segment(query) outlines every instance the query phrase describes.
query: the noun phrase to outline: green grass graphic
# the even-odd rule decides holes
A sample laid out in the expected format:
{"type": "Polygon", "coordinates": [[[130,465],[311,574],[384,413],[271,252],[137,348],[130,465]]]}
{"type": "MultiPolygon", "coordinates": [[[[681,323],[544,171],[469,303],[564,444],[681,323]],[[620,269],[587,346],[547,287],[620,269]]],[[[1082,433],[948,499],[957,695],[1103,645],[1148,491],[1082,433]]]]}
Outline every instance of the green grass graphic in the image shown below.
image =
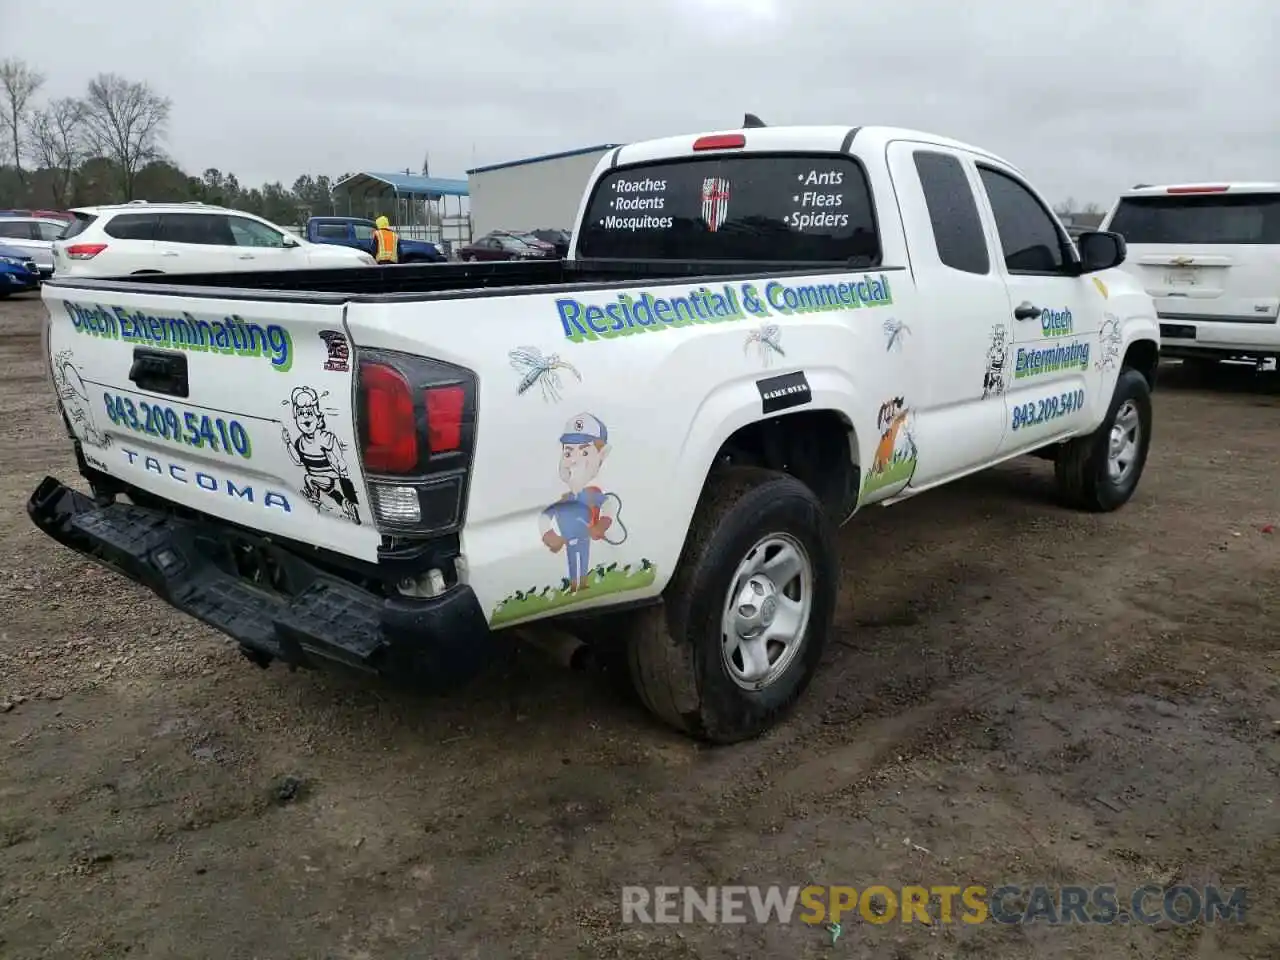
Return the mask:
{"type": "Polygon", "coordinates": [[[513,593],[495,607],[490,623],[494,627],[560,608],[568,607],[598,596],[635,590],[653,585],[657,569],[644,558],[639,569],[625,570],[615,564],[595,566],[588,575],[589,588],[573,593],[568,592],[567,581],[563,580],[560,586],[513,593]]]}

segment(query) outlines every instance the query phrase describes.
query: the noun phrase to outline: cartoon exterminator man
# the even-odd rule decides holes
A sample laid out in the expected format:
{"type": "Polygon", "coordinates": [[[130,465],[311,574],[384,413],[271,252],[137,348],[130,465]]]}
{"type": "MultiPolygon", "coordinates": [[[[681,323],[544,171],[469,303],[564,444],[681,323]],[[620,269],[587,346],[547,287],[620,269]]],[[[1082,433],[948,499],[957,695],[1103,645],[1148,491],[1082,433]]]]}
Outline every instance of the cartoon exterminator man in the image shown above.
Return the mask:
{"type": "Polygon", "coordinates": [[[300,435],[291,439],[287,430],[282,428],[286,448],[292,461],[304,469],[303,494],[315,507],[320,508],[322,494],[328,496],[354,524],[360,524],[354,487],[349,478],[340,440],[335,433],[327,428],[319,397],[315,390],[307,386],[293,388],[290,399],[294,421],[300,435]]]}
{"type": "Polygon", "coordinates": [[[569,420],[560,438],[561,450],[559,476],[570,490],[541,513],[540,524],[542,541],[553,553],[567,547],[569,590],[574,593],[588,587],[590,541],[604,539],[606,532],[615,521],[618,498],[591,484],[595,480],[610,449],[606,426],[592,414],[582,413],[569,420]]]}

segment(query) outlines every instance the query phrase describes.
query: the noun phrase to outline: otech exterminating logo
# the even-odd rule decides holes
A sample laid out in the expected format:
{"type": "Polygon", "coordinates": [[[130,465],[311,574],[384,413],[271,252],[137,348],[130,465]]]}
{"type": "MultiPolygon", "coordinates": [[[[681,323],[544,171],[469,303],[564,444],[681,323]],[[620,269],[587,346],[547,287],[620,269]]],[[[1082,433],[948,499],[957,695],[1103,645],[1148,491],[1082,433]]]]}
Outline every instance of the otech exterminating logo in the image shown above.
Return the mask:
{"type": "Polygon", "coordinates": [[[950,885],[892,887],[878,884],[860,888],[849,886],[821,886],[623,887],[621,903],[624,923],[794,923],[822,926],[838,935],[842,923],[858,918],[869,924],[1003,924],[1090,925],[1216,922],[1220,920],[1244,922],[1246,905],[1246,888],[1193,887],[1188,885],[1165,887],[1149,884],[1125,892],[1113,885],[1090,886],[950,885]]]}

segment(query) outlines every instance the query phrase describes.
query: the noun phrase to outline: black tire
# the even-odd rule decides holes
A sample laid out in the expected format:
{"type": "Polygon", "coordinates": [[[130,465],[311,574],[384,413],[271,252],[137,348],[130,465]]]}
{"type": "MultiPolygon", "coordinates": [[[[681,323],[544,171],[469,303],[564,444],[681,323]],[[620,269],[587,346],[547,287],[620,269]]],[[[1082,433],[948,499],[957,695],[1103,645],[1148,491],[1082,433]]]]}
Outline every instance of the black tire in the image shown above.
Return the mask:
{"type": "Polygon", "coordinates": [[[782,719],[811,682],[821,658],[834,612],[838,567],[833,528],[818,499],[804,484],[787,475],[748,466],[717,469],[708,480],[662,605],[636,611],[627,640],[630,677],[641,702],[661,721],[695,738],[714,743],[733,743],[757,737],[782,719]],[[770,535],[785,535],[807,555],[812,578],[810,616],[792,657],[780,674],[762,689],[746,690],[731,677],[722,654],[722,621],[734,573],[757,544],[770,535]]]}
{"type": "Polygon", "coordinates": [[[1107,413],[1098,429],[1091,435],[1074,439],[1062,445],[1055,466],[1055,473],[1060,496],[1067,506],[1093,512],[1108,512],[1119,508],[1133,496],[1144,469],[1152,436],[1152,405],[1148,382],[1138,370],[1126,367],[1121,370],[1107,413]],[[1120,409],[1130,402],[1137,411],[1139,431],[1131,469],[1118,481],[1109,473],[1109,452],[1112,432],[1120,409]]]}

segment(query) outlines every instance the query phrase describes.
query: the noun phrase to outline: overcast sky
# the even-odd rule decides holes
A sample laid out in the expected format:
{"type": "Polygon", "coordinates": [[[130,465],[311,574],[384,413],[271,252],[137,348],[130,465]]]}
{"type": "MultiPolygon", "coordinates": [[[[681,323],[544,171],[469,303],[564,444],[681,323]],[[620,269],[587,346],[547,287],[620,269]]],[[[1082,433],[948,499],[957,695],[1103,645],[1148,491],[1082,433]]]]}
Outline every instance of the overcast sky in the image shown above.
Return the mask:
{"type": "Polygon", "coordinates": [[[174,102],[166,149],[190,173],[215,166],[251,184],[312,173],[420,168],[425,151],[435,175],[462,177],[469,167],[583,146],[737,126],[748,109],[770,123],[894,124],[949,135],[993,150],[1022,168],[1054,202],[1070,197],[1107,204],[1117,191],[1142,180],[1280,179],[1280,57],[1277,46],[1280,6],[1272,0],[1076,0],[972,0],[966,4],[938,0],[520,0],[224,0],[209,4],[119,0],[95,4],[5,0],[0,56],[22,56],[48,76],[47,95],[78,94],[93,73],[110,70],[150,83],[174,102]]]}

